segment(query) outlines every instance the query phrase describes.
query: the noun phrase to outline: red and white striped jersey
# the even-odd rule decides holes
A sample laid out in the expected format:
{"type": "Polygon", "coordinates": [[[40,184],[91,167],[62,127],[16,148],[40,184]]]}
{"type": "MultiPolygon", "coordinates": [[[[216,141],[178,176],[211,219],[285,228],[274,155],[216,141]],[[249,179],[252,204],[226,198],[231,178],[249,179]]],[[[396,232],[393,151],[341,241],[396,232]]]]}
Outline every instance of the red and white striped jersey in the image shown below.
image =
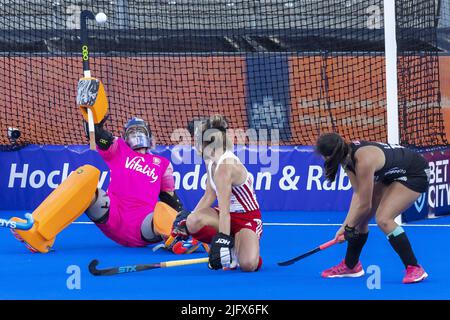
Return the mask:
{"type": "MultiPolygon", "coordinates": [[[[232,191],[230,205],[230,212],[235,213],[241,213],[253,211],[258,210],[259,206],[253,186],[253,177],[246,169],[247,175],[246,180],[240,185],[232,185],[232,191]]],[[[241,163],[238,157],[231,152],[227,151],[221,156],[217,162],[216,166],[215,171],[225,159],[230,158],[236,159],[240,163],[241,163]]],[[[212,168],[213,162],[208,163],[208,178],[213,189],[217,194],[217,189],[215,184],[212,178],[212,168]]]]}

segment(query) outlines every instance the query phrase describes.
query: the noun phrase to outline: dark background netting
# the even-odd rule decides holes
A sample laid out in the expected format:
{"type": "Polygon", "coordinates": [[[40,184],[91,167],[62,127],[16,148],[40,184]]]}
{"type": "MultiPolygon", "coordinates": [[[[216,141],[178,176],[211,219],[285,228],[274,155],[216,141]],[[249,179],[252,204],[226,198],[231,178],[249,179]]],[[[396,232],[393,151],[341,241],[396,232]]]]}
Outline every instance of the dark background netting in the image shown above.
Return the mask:
{"type": "MultiPolygon", "coordinates": [[[[177,0],[155,1],[131,0],[99,1],[0,0],[0,145],[8,149],[7,127],[19,128],[22,134],[17,144],[82,144],[87,142],[82,127],[82,117],[75,102],[77,80],[82,76],[79,31],[79,13],[86,9],[107,14],[109,20],[101,26],[89,21],[92,76],[102,79],[106,88],[110,104],[110,121],[106,127],[118,136],[126,120],[132,116],[140,116],[149,121],[158,144],[177,144],[181,139],[178,134],[192,118],[217,113],[225,114],[234,129],[278,129],[282,145],[312,145],[321,132],[335,130],[350,139],[386,140],[386,101],[383,16],[383,0],[303,0],[297,1],[275,0],[254,1],[240,0],[177,0]]],[[[399,0],[397,4],[398,73],[401,142],[406,145],[431,146],[446,144],[440,103],[438,51],[449,45],[442,27],[442,2],[433,0],[399,0]]]]}
{"type": "Polygon", "coordinates": [[[450,0],[442,0],[438,2],[438,10],[439,14],[438,19],[439,19],[438,24],[438,30],[437,34],[438,38],[438,48],[446,53],[450,53],[450,0]]]}

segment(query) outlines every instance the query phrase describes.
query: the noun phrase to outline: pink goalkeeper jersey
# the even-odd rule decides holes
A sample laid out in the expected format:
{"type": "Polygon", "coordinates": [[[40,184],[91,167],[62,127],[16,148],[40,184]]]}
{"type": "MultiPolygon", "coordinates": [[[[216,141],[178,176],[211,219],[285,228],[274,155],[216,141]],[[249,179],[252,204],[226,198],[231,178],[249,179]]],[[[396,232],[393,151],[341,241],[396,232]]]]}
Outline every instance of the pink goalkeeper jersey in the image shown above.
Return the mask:
{"type": "Polygon", "coordinates": [[[123,218],[134,220],[143,220],[148,214],[152,212],[158,200],[159,193],[162,191],[174,191],[174,187],[173,170],[169,160],[163,157],[151,154],[141,154],[131,149],[122,138],[117,138],[107,151],[98,149],[100,156],[104,159],[110,170],[110,183],[107,192],[110,198],[110,212],[118,210],[123,218]]]}

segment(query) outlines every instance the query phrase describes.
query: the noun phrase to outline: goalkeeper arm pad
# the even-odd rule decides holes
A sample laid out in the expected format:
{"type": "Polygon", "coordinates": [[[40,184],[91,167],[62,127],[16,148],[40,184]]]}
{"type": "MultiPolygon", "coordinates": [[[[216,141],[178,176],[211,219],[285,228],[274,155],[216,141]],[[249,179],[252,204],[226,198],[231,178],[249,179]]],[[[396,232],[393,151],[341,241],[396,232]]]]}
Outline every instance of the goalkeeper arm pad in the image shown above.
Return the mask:
{"type": "Polygon", "coordinates": [[[159,195],[160,200],[168,205],[178,212],[184,210],[183,206],[175,191],[173,191],[173,196],[168,193],[169,192],[161,191],[159,195]]]}
{"type": "MultiPolygon", "coordinates": [[[[113,144],[114,138],[113,134],[103,128],[103,126],[108,117],[106,117],[99,123],[94,125],[95,129],[95,138],[97,147],[102,150],[106,150],[113,144]]],[[[83,122],[87,138],[89,139],[89,132],[88,123],[85,121],[83,122]]]]}

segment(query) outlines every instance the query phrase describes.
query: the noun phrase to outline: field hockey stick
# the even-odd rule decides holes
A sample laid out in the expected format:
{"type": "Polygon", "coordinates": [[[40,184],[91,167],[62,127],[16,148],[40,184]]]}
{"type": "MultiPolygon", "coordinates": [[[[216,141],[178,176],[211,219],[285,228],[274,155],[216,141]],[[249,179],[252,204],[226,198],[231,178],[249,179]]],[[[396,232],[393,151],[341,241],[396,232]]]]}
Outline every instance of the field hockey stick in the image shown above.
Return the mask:
{"type": "MultiPolygon", "coordinates": [[[[83,10],[80,15],[80,32],[81,48],[83,68],[84,78],[91,78],[91,73],[89,63],[89,51],[88,38],[87,19],[95,20],[95,16],[91,11],[87,10],[83,10]]],[[[92,111],[90,108],[86,108],[88,116],[88,126],[90,145],[91,150],[96,150],[95,141],[95,134],[94,119],[92,111]]]]}
{"type": "Polygon", "coordinates": [[[12,221],[10,218],[9,220],[0,218],[0,227],[4,227],[12,229],[24,230],[28,230],[32,228],[34,224],[34,220],[32,214],[28,213],[26,215],[25,213],[26,222],[12,221]]]}
{"type": "Polygon", "coordinates": [[[342,235],[336,239],[331,240],[307,252],[292,259],[282,262],[278,262],[279,267],[280,266],[287,266],[292,264],[298,261],[316,253],[326,249],[334,245],[343,241],[344,240],[344,236],[342,235]]]}
{"type": "Polygon", "coordinates": [[[89,41],[87,23],[87,19],[95,19],[99,23],[103,23],[107,20],[105,13],[100,13],[95,16],[91,11],[85,10],[80,13],[80,30],[81,50],[83,66],[83,77],[78,81],[77,94],[77,103],[80,107],[83,116],[87,122],[88,126],[87,130],[89,134],[90,150],[96,150],[95,135],[95,124],[100,123],[106,116],[108,109],[108,102],[104,86],[100,80],[92,77],[89,62],[89,41]]]}
{"type": "Polygon", "coordinates": [[[125,273],[138,272],[153,269],[173,267],[187,265],[205,263],[209,262],[209,258],[205,257],[207,258],[203,258],[180,260],[176,260],[157,263],[147,264],[126,265],[124,266],[114,267],[102,269],[97,269],[99,262],[98,260],[92,260],[89,265],[89,272],[94,275],[97,276],[113,275],[125,273]]]}

